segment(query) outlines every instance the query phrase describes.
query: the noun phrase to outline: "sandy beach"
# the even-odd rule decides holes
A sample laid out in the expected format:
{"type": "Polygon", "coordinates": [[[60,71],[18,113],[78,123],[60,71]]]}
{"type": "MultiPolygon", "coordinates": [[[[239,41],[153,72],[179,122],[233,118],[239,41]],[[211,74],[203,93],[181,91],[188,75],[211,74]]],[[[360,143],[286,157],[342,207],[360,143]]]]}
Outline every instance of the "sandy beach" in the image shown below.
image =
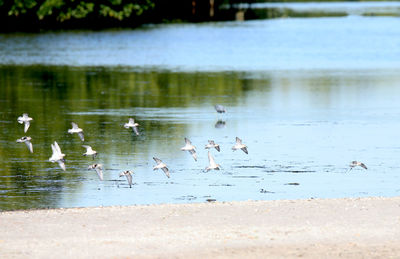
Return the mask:
{"type": "Polygon", "coordinates": [[[118,207],[57,209],[7,212],[0,213],[0,254],[2,258],[184,258],[258,258],[262,257],[279,258],[292,258],[296,257],[315,258],[397,258],[400,254],[400,198],[353,198],[349,199],[324,199],[238,202],[158,205],[118,207]]]}

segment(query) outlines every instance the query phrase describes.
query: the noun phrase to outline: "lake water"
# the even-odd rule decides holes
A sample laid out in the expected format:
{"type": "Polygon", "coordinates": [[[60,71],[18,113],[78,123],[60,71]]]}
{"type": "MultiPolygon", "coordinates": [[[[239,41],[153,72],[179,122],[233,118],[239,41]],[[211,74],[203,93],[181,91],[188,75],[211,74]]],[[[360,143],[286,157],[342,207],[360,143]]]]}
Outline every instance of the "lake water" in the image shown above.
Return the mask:
{"type": "MultiPolygon", "coordinates": [[[[0,158],[0,210],[8,210],[34,208],[96,206],[165,203],[203,202],[210,199],[221,201],[381,196],[397,196],[400,192],[400,144],[398,140],[400,124],[400,19],[394,17],[351,15],[339,17],[296,18],[190,24],[149,25],[133,30],[62,32],[0,35],[0,158]],[[76,122],[85,132],[85,142],[100,153],[96,159],[81,156],[85,151],[78,136],[67,134],[72,122],[76,122]],[[221,152],[210,150],[223,170],[204,172],[208,164],[207,151],[203,148],[209,138],[221,145],[221,152]],[[48,160],[51,155],[50,143],[58,142],[66,158],[66,173],[48,160]],[[166,178],[162,171],[153,171],[153,155],[161,159],[170,167],[171,178],[166,178]],[[198,156],[197,162],[186,152],[180,151],[187,136],[197,148],[198,156]],[[34,119],[26,135],[16,118],[26,111],[34,119]],[[105,181],[99,181],[96,172],[86,169],[92,163],[103,163],[105,181]],[[122,126],[133,116],[139,124],[140,137],[122,126]],[[249,154],[231,150],[238,135],[248,147],[249,154]],[[130,189],[124,177],[119,179],[119,173],[129,169],[134,171],[134,185],[130,189]],[[26,146],[15,141],[25,135],[32,137],[34,153],[30,154],[26,146]],[[369,170],[356,168],[347,173],[351,160],[363,161],[369,170]],[[217,103],[225,105],[229,112],[218,116],[213,107],[217,103]]],[[[316,4],[319,8],[330,8],[332,4],[316,4]]],[[[303,8],[308,4],[296,4],[293,8],[303,8]]],[[[371,3],[357,3],[363,8],[371,3]]]]}

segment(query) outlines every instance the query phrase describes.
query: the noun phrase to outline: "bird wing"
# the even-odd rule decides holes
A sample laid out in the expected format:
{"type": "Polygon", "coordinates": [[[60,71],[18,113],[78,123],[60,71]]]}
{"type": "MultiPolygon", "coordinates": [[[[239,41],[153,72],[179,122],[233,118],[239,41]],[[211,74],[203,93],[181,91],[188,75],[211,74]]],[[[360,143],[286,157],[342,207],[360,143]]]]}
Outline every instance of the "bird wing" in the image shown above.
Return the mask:
{"type": "Polygon", "coordinates": [[[57,154],[61,155],[62,153],[60,148],[57,142],[55,140],[54,145],[53,154],[55,152],[57,154]]]}
{"type": "Polygon", "coordinates": [[[103,175],[102,168],[99,166],[98,165],[95,169],[97,173],[100,180],[103,181],[103,175]]]}
{"type": "Polygon", "coordinates": [[[161,168],[164,172],[168,178],[170,178],[170,174],[168,168],[166,167],[162,167],[164,168],[161,168]]]}
{"type": "Polygon", "coordinates": [[[59,165],[63,170],[64,171],[66,171],[65,163],[61,160],[59,160],[57,161],[59,165]]]}
{"type": "Polygon", "coordinates": [[[153,158],[157,164],[163,163],[161,162],[163,161],[155,157],[153,157],[153,158]]]}
{"type": "Polygon", "coordinates": [[[53,155],[57,154],[57,150],[54,144],[51,144],[52,152],[52,156],[55,156],[53,155]]]}
{"type": "Polygon", "coordinates": [[[365,169],[367,170],[367,168],[365,164],[364,163],[360,163],[360,166],[365,169]]]}
{"type": "Polygon", "coordinates": [[[242,140],[240,138],[236,137],[236,143],[238,144],[242,144],[242,140]]]}
{"type": "Polygon", "coordinates": [[[136,126],[133,126],[132,128],[136,135],[140,135],[139,134],[138,130],[136,126]]]}
{"type": "Polygon", "coordinates": [[[23,114],[23,115],[18,117],[17,120],[21,125],[28,117],[28,114],[24,113],[23,114]]]}
{"type": "Polygon", "coordinates": [[[196,162],[197,160],[197,155],[195,150],[193,149],[191,150],[189,150],[189,152],[193,157],[196,162]]]}
{"type": "Polygon", "coordinates": [[[219,145],[216,145],[214,146],[217,151],[220,152],[220,148],[219,145]]]}
{"type": "Polygon", "coordinates": [[[184,140],[185,138],[185,142],[187,145],[191,145],[191,141],[187,138],[185,136],[184,140]]]}
{"type": "Polygon", "coordinates": [[[25,142],[25,143],[27,146],[30,152],[33,153],[33,147],[32,143],[28,140],[26,141],[25,142]]]}
{"type": "Polygon", "coordinates": [[[248,152],[247,147],[244,147],[240,149],[247,154],[248,154],[248,152]]]}
{"type": "Polygon", "coordinates": [[[73,122],[71,122],[73,130],[74,129],[78,129],[79,128],[77,124],[73,122]]]}
{"type": "Polygon", "coordinates": [[[24,132],[26,133],[30,126],[30,122],[29,121],[25,121],[24,124],[24,132]]]}
{"type": "Polygon", "coordinates": [[[82,142],[83,140],[84,142],[84,133],[83,132],[79,132],[78,134],[82,142]]]}

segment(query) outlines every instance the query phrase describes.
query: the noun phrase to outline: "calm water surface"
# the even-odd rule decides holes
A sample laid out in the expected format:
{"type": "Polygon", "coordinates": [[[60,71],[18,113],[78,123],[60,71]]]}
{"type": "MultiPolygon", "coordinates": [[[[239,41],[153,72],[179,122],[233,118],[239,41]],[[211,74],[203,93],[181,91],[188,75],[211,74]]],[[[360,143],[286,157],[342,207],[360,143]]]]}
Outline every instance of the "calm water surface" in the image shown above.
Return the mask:
{"type": "Polygon", "coordinates": [[[259,199],[291,199],[319,197],[399,196],[400,151],[399,132],[400,102],[400,25],[398,18],[386,17],[366,17],[353,15],[348,17],[282,19],[239,22],[147,26],[137,30],[0,35],[0,115],[0,210],[32,208],[196,202],[214,199],[221,201],[259,199]],[[16,120],[24,111],[34,118],[27,135],[32,137],[35,153],[30,155],[25,145],[14,142],[24,135],[23,128],[16,120]],[[85,130],[86,143],[100,153],[96,159],[81,156],[85,151],[78,136],[66,133],[72,120],[85,130]],[[204,146],[210,138],[221,144],[221,153],[211,150],[217,163],[221,164],[223,170],[203,172],[209,161],[204,146]],[[50,143],[58,142],[66,156],[66,173],[48,160],[51,155],[50,143]],[[189,154],[179,150],[184,144],[184,137],[188,137],[197,147],[199,160],[195,163],[189,154]],[[154,155],[168,164],[171,171],[170,180],[160,171],[152,171],[154,155]],[[95,162],[104,164],[104,179],[101,183],[94,171],[88,171],[87,166],[95,162]],[[122,126],[133,116],[140,124],[138,137],[122,126]],[[248,145],[249,155],[231,149],[237,135],[248,145]],[[129,169],[135,171],[133,188],[129,188],[125,179],[117,177],[121,171],[129,169]],[[353,160],[361,160],[368,166],[368,170],[355,169],[347,174],[348,164],[353,160]],[[217,103],[225,105],[229,113],[219,117],[212,106],[217,103]]]}

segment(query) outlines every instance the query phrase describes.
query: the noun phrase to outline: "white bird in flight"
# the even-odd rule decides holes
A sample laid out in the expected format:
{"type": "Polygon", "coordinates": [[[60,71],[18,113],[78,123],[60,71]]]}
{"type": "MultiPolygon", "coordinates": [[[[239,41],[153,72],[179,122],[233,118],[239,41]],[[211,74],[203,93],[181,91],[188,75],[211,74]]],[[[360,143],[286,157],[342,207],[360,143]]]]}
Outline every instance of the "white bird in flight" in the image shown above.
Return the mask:
{"type": "Polygon", "coordinates": [[[138,126],[140,125],[137,122],[136,124],[133,118],[129,118],[129,122],[124,124],[124,127],[128,129],[131,128],[132,128],[136,135],[140,135],[139,134],[137,127],[138,126]]]}
{"type": "Polygon", "coordinates": [[[216,170],[220,170],[220,166],[218,163],[217,165],[213,157],[212,156],[210,151],[208,151],[209,166],[208,167],[207,166],[205,170],[207,171],[215,169],[216,170]]]}
{"type": "Polygon", "coordinates": [[[53,162],[58,162],[59,166],[65,171],[66,171],[64,156],[66,155],[62,153],[60,148],[57,142],[55,140],[54,144],[51,144],[52,152],[53,152],[51,158],[50,156],[49,161],[55,163],[53,162]]]}
{"type": "Polygon", "coordinates": [[[72,129],[68,129],[68,133],[73,134],[73,133],[77,133],[79,136],[82,142],[83,140],[84,142],[84,134],[82,129],[77,126],[79,125],[75,124],[77,123],[71,122],[72,126],[72,129]]]}
{"type": "Polygon", "coordinates": [[[348,172],[352,170],[354,167],[359,166],[367,170],[367,166],[363,163],[358,161],[352,161],[349,166],[350,166],[350,170],[349,168],[348,172]]]}
{"type": "Polygon", "coordinates": [[[21,143],[25,143],[31,153],[33,153],[33,146],[31,142],[31,137],[27,136],[25,136],[17,140],[16,141],[16,142],[21,143]]]}
{"type": "Polygon", "coordinates": [[[219,153],[220,151],[220,146],[217,144],[212,140],[208,140],[208,144],[206,144],[205,149],[215,148],[219,153]]]}
{"type": "Polygon", "coordinates": [[[129,170],[126,171],[122,172],[121,172],[119,176],[121,177],[126,176],[126,178],[128,182],[130,189],[132,185],[132,178],[133,172],[129,170]]]}
{"type": "Polygon", "coordinates": [[[23,113],[23,115],[19,117],[18,117],[17,121],[21,124],[24,124],[24,132],[26,133],[30,126],[30,121],[34,120],[30,117],[29,117],[27,113],[23,113]]]}
{"type": "Polygon", "coordinates": [[[102,165],[103,164],[96,164],[98,163],[91,165],[88,167],[88,171],[89,170],[93,169],[96,170],[96,174],[97,173],[100,180],[103,181],[103,175],[102,168],[103,170],[102,165]]]}
{"type": "Polygon", "coordinates": [[[93,160],[97,155],[98,154],[97,151],[93,150],[91,146],[87,145],[82,145],[82,147],[86,148],[87,151],[82,155],[85,156],[92,156],[93,160]]]}
{"type": "Polygon", "coordinates": [[[163,161],[155,157],[153,157],[153,158],[157,164],[157,165],[153,167],[153,170],[162,169],[167,177],[170,178],[170,174],[166,164],[162,162],[163,161]]]}
{"type": "Polygon", "coordinates": [[[248,154],[247,146],[244,144],[243,144],[241,139],[237,137],[236,138],[236,143],[232,148],[233,152],[234,151],[238,149],[240,149],[247,154],[248,154]]]}
{"type": "Polygon", "coordinates": [[[196,162],[197,160],[197,155],[195,149],[196,147],[193,145],[192,144],[190,140],[186,138],[184,138],[185,140],[185,146],[180,149],[183,151],[188,151],[193,157],[196,162]]]}

